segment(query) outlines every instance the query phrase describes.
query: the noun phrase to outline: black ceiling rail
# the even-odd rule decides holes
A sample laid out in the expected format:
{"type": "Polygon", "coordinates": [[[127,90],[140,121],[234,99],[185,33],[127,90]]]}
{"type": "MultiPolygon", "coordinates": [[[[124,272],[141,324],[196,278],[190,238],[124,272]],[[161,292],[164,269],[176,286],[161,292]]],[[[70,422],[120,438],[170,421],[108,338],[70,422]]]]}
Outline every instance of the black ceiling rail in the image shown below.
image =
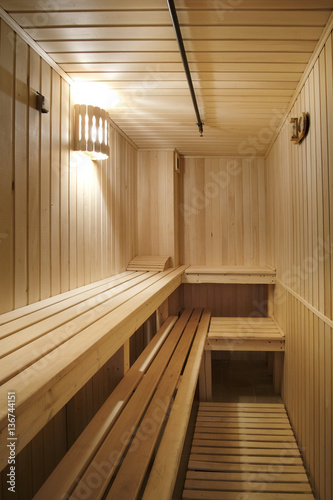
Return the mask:
{"type": "Polygon", "coordinates": [[[201,137],[203,134],[203,123],[201,119],[192,80],[190,71],[185,50],[180,28],[177,14],[175,6],[173,0],[167,0],[168,5],[173,24],[177,39],[182,59],[183,64],[187,79],[192,99],[193,104],[197,119],[197,123],[201,137]]]}

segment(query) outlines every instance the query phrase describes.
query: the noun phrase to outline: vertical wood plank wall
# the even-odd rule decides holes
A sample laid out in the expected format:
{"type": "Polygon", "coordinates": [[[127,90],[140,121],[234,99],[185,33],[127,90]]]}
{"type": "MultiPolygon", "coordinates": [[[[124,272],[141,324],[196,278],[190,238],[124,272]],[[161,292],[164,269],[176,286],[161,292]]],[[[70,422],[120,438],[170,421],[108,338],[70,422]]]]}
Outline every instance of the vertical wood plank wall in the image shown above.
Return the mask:
{"type": "Polygon", "coordinates": [[[220,266],[266,266],[265,196],[265,181],[264,158],[254,158],[249,159],[235,158],[189,158],[185,157],[179,211],[181,234],[181,261],[188,264],[197,265],[220,266]]]}
{"type": "Polygon", "coordinates": [[[267,202],[268,258],[270,263],[276,266],[278,282],[275,293],[274,314],[286,332],[286,345],[283,396],[316,493],[319,500],[329,500],[333,499],[332,420],[333,374],[332,370],[333,350],[333,153],[333,42],[331,33],[302,90],[267,159],[267,202]],[[294,145],[289,138],[289,117],[297,117],[302,112],[309,113],[310,123],[309,136],[299,145],[294,145]]]}
{"type": "Polygon", "coordinates": [[[137,187],[138,245],[138,255],[164,255],[172,257],[172,265],[178,265],[179,261],[179,242],[178,219],[178,192],[179,176],[174,169],[174,150],[138,150],[137,187]]]}
{"type": "Polygon", "coordinates": [[[72,104],[69,85],[1,20],[0,45],[0,106],[1,110],[0,135],[0,313],[10,310],[122,271],[136,253],[136,149],[110,125],[110,158],[106,161],[96,163],[70,152],[70,142],[72,138],[72,104]],[[35,104],[37,90],[50,99],[50,114],[42,114],[37,111],[35,104]]]}

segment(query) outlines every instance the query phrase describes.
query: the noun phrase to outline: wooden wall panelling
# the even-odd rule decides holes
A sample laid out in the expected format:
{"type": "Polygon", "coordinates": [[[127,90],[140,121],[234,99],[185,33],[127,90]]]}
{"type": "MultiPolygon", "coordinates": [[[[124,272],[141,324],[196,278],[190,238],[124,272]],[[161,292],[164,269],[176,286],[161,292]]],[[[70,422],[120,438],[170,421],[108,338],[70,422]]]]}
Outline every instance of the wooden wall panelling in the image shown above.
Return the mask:
{"type": "Polygon", "coordinates": [[[70,289],[70,257],[69,253],[70,249],[70,187],[70,120],[71,113],[70,102],[70,89],[68,84],[63,79],[61,82],[61,110],[60,133],[61,141],[60,166],[61,170],[60,179],[60,205],[61,209],[60,216],[60,249],[61,265],[60,286],[61,292],[65,291],[70,289]]]}
{"type": "Polygon", "coordinates": [[[265,205],[266,201],[265,186],[265,171],[263,159],[217,158],[190,158],[186,157],[180,209],[182,242],[180,246],[182,250],[181,261],[192,265],[229,266],[241,265],[250,266],[266,265],[266,240],[265,205]]]}
{"type": "Polygon", "coordinates": [[[333,281],[332,276],[332,160],[332,99],[333,93],[332,74],[332,33],[328,39],[299,95],[289,116],[296,116],[302,111],[308,112],[310,119],[309,136],[299,145],[292,144],[289,139],[289,117],[286,121],[266,161],[267,173],[266,179],[268,196],[267,208],[269,261],[277,266],[277,282],[274,299],[274,315],[286,332],[286,345],[283,396],[316,493],[320,500],[331,500],[333,491],[332,476],[332,404],[332,337],[333,333],[332,312],[333,281]]]}
{"type": "MultiPolygon", "coordinates": [[[[70,261],[69,270],[69,288],[72,289],[78,287],[78,239],[79,235],[78,226],[78,207],[79,203],[78,196],[78,183],[77,168],[75,168],[75,163],[74,158],[75,153],[69,150],[69,218],[68,222],[69,226],[69,263],[70,261]]],[[[74,117],[70,114],[69,120],[68,141],[71,150],[73,148],[74,140],[72,131],[74,127],[74,117]]],[[[71,92],[69,88],[69,106],[71,103],[71,92]]]]}
{"type": "Polygon", "coordinates": [[[114,203],[115,217],[114,221],[115,225],[114,227],[115,235],[114,241],[115,247],[115,268],[118,269],[119,265],[120,257],[117,244],[117,240],[121,237],[123,229],[123,218],[121,202],[121,183],[117,180],[122,178],[122,170],[123,166],[121,160],[121,155],[120,151],[121,143],[121,138],[116,135],[115,137],[115,141],[117,145],[116,152],[116,161],[114,166],[116,175],[114,182],[115,187],[114,190],[114,203]]]}
{"type": "MultiPolygon", "coordinates": [[[[320,55],[319,60],[320,88],[320,115],[321,119],[320,123],[321,135],[322,167],[323,172],[322,176],[323,186],[323,241],[330,241],[331,232],[330,225],[330,204],[332,201],[329,197],[330,192],[329,187],[330,183],[329,168],[329,142],[332,142],[332,136],[327,135],[329,131],[328,124],[328,116],[329,111],[328,104],[328,100],[330,95],[330,104],[332,104],[332,86],[330,87],[325,75],[331,73],[331,79],[330,83],[332,84],[332,52],[330,58],[325,55],[328,51],[331,46],[329,42],[320,55]]],[[[331,260],[324,255],[324,260],[323,264],[324,272],[324,296],[323,313],[328,317],[332,318],[332,297],[331,264],[331,260]]],[[[331,175],[332,178],[332,170],[331,175]]]]}
{"type": "Polygon", "coordinates": [[[1,122],[1,139],[2,143],[0,228],[1,242],[1,276],[0,311],[3,312],[122,271],[136,253],[136,148],[110,124],[109,130],[111,158],[105,162],[96,162],[80,157],[72,151],[73,133],[72,99],[69,85],[33,50],[1,20],[1,106],[3,118],[1,122]],[[50,114],[41,114],[36,108],[36,91],[43,93],[50,101],[50,114]]]}
{"type": "Polygon", "coordinates": [[[76,228],[74,229],[76,233],[76,254],[75,258],[77,270],[77,287],[86,284],[85,261],[85,244],[84,237],[86,228],[89,223],[88,219],[85,220],[84,206],[85,186],[86,173],[87,167],[86,168],[87,160],[85,163],[83,158],[81,158],[77,155],[73,156],[73,162],[71,167],[75,172],[77,177],[76,182],[76,228]]]}
{"type": "Polygon", "coordinates": [[[40,173],[40,265],[40,298],[43,299],[51,295],[52,282],[51,261],[51,235],[50,222],[51,214],[54,213],[51,200],[51,172],[53,172],[53,168],[51,168],[51,156],[50,152],[51,132],[53,136],[53,127],[51,128],[51,119],[53,123],[53,115],[58,112],[58,108],[54,106],[53,101],[52,70],[45,61],[41,60],[41,83],[40,92],[50,101],[51,105],[50,113],[40,115],[40,121],[41,125],[40,132],[40,160],[41,164],[40,173]]]}
{"type": "MultiPolygon", "coordinates": [[[[333,232],[332,228],[333,224],[333,155],[333,143],[332,139],[333,131],[333,58],[333,37],[331,33],[331,37],[327,41],[325,48],[326,64],[326,85],[327,107],[327,122],[328,132],[327,136],[328,140],[328,158],[329,180],[328,187],[329,185],[329,199],[330,201],[329,205],[330,213],[330,237],[329,241],[332,241],[333,237],[333,232]]],[[[330,261],[331,285],[331,317],[333,320],[333,308],[332,304],[333,298],[333,253],[332,250],[328,258],[330,261]]]]}
{"type": "Polygon", "coordinates": [[[179,264],[179,250],[178,211],[178,195],[179,183],[178,174],[174,170],[174,150],[169,150],[151,151],[139,150],[138,154],[137,201],[138,205],[137,209],[138,217],[137,229],[138,245],[138,255],[167,255],[171,257],[173,266],[179,264]]]}
{"type": "Polygon", "coordinates": [[[101,251],[100,255],[101,263],[101,276],[107,275],[108,269],[108,263],[109,253],[107,241],[108,231],[108,212],[107,208],[109,199],[108,192],[108,162],[101,162],[101,184],[100,186],[102,199],[101,228],[101,251]]]}
{"type": "Polygon", "coordinates": [[[35,52],[30,50],[30,57],[29,80],[30,89],[29,98],[29,173],[28,184],[29,188],[28,201],[28,260],[29,264],[28,271],[28,279],[29,303],[40,300],[40,159],[39,155],[40,151],[40,122],[41,118],[40,113],[37,112],[35,104],[36,100],[36,91],[40,91],[40,66],[41,62],[40,58],[35,52]]]}
{"type": "MultiPolygon", "coordinates": [[[[324,242],[323,225],[324,218],[323,211],[323,171],[321,142],[320,111],[320,82],[319,61],[317,61],[314,67],[314,96],[315,106],[314,125],[316,132],[316,142],[315,146],[316,156],[316,176],[317,198],[317,206],[316,210],[317,218],[317,227],[316,242],[317,246],[320,241],[324,242]]],[[[324,284],[324,265],[320,249],[320,251],[316,257],[317,262],[318,274],[318,310],[323,313],[324,307],[324,297],[322,284],[324,284]]]]}
{"type": "Polygon", "coordinates": [[[14,141],[15,147],[15,206],[14,210],[15,218],[15,254],[14,304],[15,308],[25,305],[28,299],[27,260],[27,247],[28,243],[27,234],[27,198],[28,194],[27,187],[28,163],[27,159],[28,155],[27,149],[28,111],[29,90],[27,78],[28,73],[29,55],[28,46],[24,43],[20,43],[20,38],[16,36],[16,62],[15,89],[15,137],[14,141]]]}
{"type": "MultiPolygon", "coordinates": [[[[61,149],[60,136],[60,120],[61,98],[61,82],[60,77],[54,70],[52,73],[52,88],[51,117],[51,131],[52,135],[51,158],[51,217],[50,224],[51,234],[51,296],[60,293],[60,271],[61,267],[60,256],[60,153],[61,149]]],[[[41,227],[41,232],[47,228],[41,227]]],[[[43,119],[42,114],[40,119],[43,119]]]]}
{"type": "Polygon", "coordinates": [[[325,437],[325,445],[324,474],[326,497],[329,498],[333,496],[333,486],[332,482],[333,470],[333,450],[331,444],[333,440],[333,404],[332,400],[333,386],[333,370],[332,366],[333,352],[333,329],[329,327],[329,325],[325,324],[325,339],[324,358],[325,388],[325,392],[324,396],[325,400],[325,431],[324,429],[325,437]]]}
{"type": "Polygon", "coordinates": [[[198,307],[202,303],[204,307],[209,307],[212,311],[212,316],[249,317],[263,317],[267,316],[267,289],[266,285],[248,285],[226,284],[182,284],[182,307],[198,307]]]}
{"type": "Polygon", "coordinates": [[[12,308],[14,301],[14,262],[13,257],[14,237],[13,230],[14,228],[12,211],[7,215],[7,205],[11,207],[14,202],[12,186],[13,178],[13,156],[12,145],[13,119],[12,115],[14,98],[13,93],[14,88],[13,84],[14,70],[14,56],[15,40],[14,35],[1,19],[0,63],[1,72],[0,89],[0,98],[2,121],[5,125],[4,133],[0,135],[0,145],[2,153],[1,170],[1,179],[0,188],[1,192],[0,201],[0,257],[1,261],[6,263],[3,272],[1,282],[1,295],[2,309],[12,308]],[[7,282],[10,286],[5,286],[7,282]]]}

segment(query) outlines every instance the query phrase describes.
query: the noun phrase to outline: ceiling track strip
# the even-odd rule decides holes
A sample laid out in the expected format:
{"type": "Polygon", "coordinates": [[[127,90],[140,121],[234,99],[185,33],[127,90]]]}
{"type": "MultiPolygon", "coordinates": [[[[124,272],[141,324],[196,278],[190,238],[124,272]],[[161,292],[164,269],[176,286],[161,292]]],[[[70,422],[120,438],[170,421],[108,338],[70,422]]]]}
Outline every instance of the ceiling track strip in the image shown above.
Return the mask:
{"type": "Polygon", "coordinates": [[[174,29],[176,34],[178,44],[184,68],[186,75],[191,96],[195,112],[197,119],[197,124],[201,137],[203,134],[203,123],[201,119],[199,110],[194,89],[188,62],[181,32],[177,14],[175,6],[173,0],[167,0],[169,10],[173,24],[174,29]]]}

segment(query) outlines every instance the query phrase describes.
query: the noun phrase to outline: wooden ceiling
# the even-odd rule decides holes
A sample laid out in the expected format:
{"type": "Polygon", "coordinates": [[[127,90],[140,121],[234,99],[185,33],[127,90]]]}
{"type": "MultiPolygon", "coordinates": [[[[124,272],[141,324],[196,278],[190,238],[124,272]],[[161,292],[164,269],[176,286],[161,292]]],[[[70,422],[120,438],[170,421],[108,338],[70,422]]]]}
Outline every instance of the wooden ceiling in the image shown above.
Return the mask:
{"type": "Polygon", "coordinates": [[[204,129],[204,136],[200,137],[184,71],[166,0],[0,0],[0,5],[75,82],[96,82],[113,90],[117,98],[112,105],[106,104],[112,120],[141,148],[177,148],[183,155],[264,155],[330,17],[333,5],[333,0],[174,0],[178,15],[204,129]]]}

